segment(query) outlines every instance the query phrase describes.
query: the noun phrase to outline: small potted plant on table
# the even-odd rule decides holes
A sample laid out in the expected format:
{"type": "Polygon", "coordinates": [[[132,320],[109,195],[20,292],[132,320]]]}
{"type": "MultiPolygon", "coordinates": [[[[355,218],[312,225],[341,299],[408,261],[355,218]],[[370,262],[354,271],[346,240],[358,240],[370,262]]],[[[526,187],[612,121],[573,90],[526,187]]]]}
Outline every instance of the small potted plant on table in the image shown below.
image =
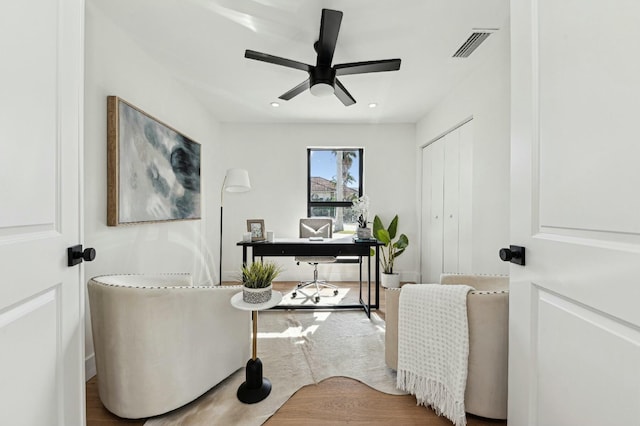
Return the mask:
{"type": "Polygon", "coordinates": [[[243,265],[242,270],[243,296],[243,301],[249,303],[256,303],[254,304],[264,303],[270,300],[272,295],[272,282],[278,276],[282,270],[280,266],[273,262],[269,261],[265,262],[254,262],[249,265],[243,265]]]}
{"type": "Polygon", "coordinates": [[[383,270],[381,277],[381,283],[383,287],[392,288],[399,288],[400,280],[399,274],[393,272],[395,258],[401,255],[409,244],[409,240],[405,234],[401,234],[395,242],[393,241],[396,237],[398,224],[398,215],[395,215],[388,228],[385,228],[380,218],[376,214],[373,224],[373,235],[384,245],[380,250],[382,255],[380,260],[383,270]]]}

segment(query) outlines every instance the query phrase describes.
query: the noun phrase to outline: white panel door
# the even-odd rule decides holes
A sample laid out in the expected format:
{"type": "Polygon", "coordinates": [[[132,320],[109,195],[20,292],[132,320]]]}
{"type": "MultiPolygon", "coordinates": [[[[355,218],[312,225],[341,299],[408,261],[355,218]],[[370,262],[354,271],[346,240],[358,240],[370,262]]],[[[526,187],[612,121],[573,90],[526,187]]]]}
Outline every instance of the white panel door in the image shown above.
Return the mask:
{"type": "Polygon", "coordinates": [[[448,273],[457,273],[459,269],[458,263],[459,255],[459,232],[458,228],[459,214],[459,130],[457,129],[448,134],[444,139],[444,192],[443,225],[443,272],[448,273]]]}
{"type": "Polygon", "coordinates": [[[640,2],[633,0],[610,1],[556,0],[511,0],[512,50],[512,135],[511,244],[526,246],[526,266],[510,265],[509,425],[593,426],[639,424],[638,405],[640,398],[640,197],[640,146],[637,122],[640,109],[640,61],[635,49],[640,35],[640,2]]]}
{"type": "Polygon", "coordinates": [[[421,259],[420,263],[421,267],[421,273],[420,282],[424,283],[429,282],[430,255],[432,251],[431,246],[434,242],[431,235],[431,201],[432,179],[432,150],[427,146],[422,149],[422,155],[421,170],[422,172],[421,179],[421,246],[420,253],[421,259]]]}
{"type": "Polygon", "coordinates": [[[429,189],[427,190],[428,196],[423,192],[423,209],[422,213],[423,221],[423,241],[427,242],[426,246],[421,249],[422,260],[421,275],[422,282],[429,283],[439,282],[440,275],[443,265],[443,207],[444,175],[444,142],[441,138],[423,149],[423,189],[428,182],[429,189]]]}
{"type": "Polygon", "coordinates": [[[84,425],[83,292],[80,267],[67,268],[67,247],[80,243],[80,143],[82,130],[83,64],[83,35],[84,5],[81,0],[27,0],[0,3],[0,50],[2,54],[0,73],[0,177],[2,195],[0,205],[0,373],[0,425],[84,425]]]}
{"type": "Polygon", "coordinates": [[[474,272],[473,263],[473,194],[473,121],[469,121],[462,126],[457,130],[459,134],[459,174],[458,181],[459,185],[458,198],[458,268],[457,272],[470,274],[474,272]]]}

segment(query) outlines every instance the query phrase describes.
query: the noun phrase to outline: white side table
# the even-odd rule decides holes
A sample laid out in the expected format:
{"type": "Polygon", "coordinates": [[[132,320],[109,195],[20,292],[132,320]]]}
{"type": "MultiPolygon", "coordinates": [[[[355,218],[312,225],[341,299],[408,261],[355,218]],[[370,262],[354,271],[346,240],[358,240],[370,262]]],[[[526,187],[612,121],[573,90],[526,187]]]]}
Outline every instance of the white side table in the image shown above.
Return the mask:
{"type": "Polygon", "coordinates": [[[262,361],[257,357],[257,331],[258,311],[269,309],[279,304],[282,299],[282,293],[273,290],[271,299],[264,303],[256,304],[244,302],[242,292],[235,294],[231,299],[232,306],[237,309],[251,311],[253,328],[252,337],[253,342],[252,357],[246,364],[246,381],[240,385],[237,392],[237,396],[240,401],[250,404],[260,402],[270,394],[272,386],[270,381],[263,377],[262,361]]]}

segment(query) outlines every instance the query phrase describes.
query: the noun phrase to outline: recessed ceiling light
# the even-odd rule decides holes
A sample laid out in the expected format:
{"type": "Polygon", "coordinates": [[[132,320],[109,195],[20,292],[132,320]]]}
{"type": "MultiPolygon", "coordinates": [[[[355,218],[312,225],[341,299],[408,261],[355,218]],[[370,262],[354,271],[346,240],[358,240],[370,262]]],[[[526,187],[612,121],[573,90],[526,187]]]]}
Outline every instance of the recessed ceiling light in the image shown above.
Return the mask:
{"type": "Polygon", "coordinates": [[[277,102],[271,102],[270,105],[275,108],[279,107],[281,105],[277,102]]]}
{"type": "Polygon", "coordinates": [[[370,108],[376,108],[378,106],[377,103],[369,103],[368,106],[370,108]]]}

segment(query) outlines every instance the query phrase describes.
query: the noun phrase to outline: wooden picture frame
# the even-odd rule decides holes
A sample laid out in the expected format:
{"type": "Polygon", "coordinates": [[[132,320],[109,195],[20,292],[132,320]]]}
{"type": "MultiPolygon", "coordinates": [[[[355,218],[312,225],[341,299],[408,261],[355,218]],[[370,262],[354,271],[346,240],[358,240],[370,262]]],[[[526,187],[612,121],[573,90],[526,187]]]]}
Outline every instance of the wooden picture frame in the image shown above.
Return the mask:
{"type": "Polygon", "coordinates": [[[264,220],[260,219],[248,219],[247,222],[247,232],[251,232],[251,242],[258,241],[266,241],[266,232],[264,222],[264,220]]]}
{"type": "Polygon", "coordinates": [[[201,218],[200,169],[201,159],[201,145],[117,96],[107,96],[107,226],[183,220],[196,220],[201,218]]]}

